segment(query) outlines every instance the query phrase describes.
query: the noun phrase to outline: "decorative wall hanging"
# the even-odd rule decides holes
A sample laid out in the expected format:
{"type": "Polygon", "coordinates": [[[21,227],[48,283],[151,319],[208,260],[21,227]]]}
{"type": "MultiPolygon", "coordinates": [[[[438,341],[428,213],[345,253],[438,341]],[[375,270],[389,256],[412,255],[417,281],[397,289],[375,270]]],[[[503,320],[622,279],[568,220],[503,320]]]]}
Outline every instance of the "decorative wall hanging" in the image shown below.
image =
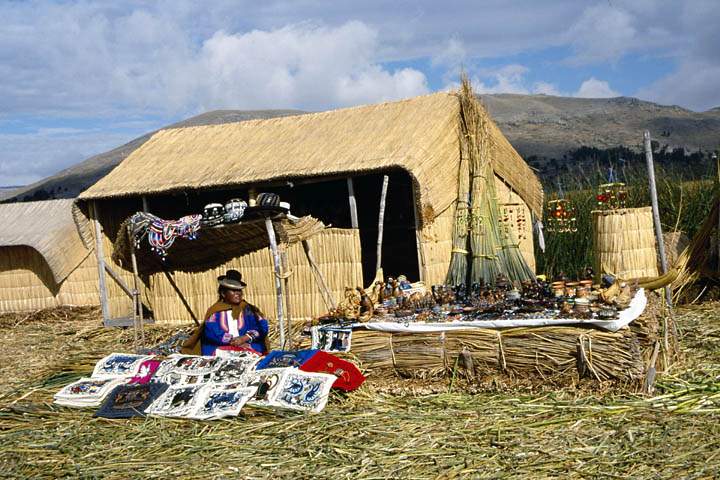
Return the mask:
{"type": "Polygon", "coordinates": [[[141,365],[147,360],[154,357],[150,355],[140,355],[120,353],[112,353],[99,361],[95,367],[92,376],[94,378],[105,378],[132,377],[137,374],[141,365]]]}
{"type": "Polygon", "coordinates": [[[627,197],[627,190],[624,182],[613,182],[600,185],[596,195],[597,205],[599,209],[618,209],[625,208],[627,197]]]}
{"type": "Polygon", "coordinates": [[[149,415],[176,417],[185,417],[197,410],[199,403],[202,399],[198,394],[205,385],[191,385],[187,386],[171,386],[146,409],[145,413],[149,415]]]}
{"type": "Polygon", "coordinates": [[[99,406],[107,395],[116,387],[126,382],[128,378],[82,378],[66,386],[54,395],[54,403],[65,406],[82,407],[95,407],[99,406]]]}
{"type": "Polygon", "coordinates": [[[316,326],[311,328],[312,348],[330,352],[349,352],[351,348],[352,330],[351,328],[316,326]]]}
{"type": "Polygon", "coordinates": [[[107,396],[101,407],[97,411],[93,416],[107,418],[129,418],[139,416],[145,416],[145,410],[169,388],[166,384],[154,383],[147,383],[145,384],[135,384],[121,385],[114,388],[107,396]]]}
{"type": "Polygon", "coordinates": [[[270,368],[257,371],[251,374],[248,386],[255,389],[255,393],[251,399],[249,399],[248,404],[256,406],[272,406],[272,399],[274,394],[279,385],[283,383],[285,376],[296,369],[289,367],[287,368],[270,368]]]}
{"type": "Polygon", "coordinates": [[[204,420],[215,419],[231,416],[237,416],[242,408],[255,393],[255,389],[249,387],[233,389],[224,389],[209,385],[202,390],[201,395],[201,400],[198,404],[198,409],[189,416],[192,418],[204,420]]]}
{"type": "Polygon", "coordinates": [[[282,379],[278,388],[274,389],[274,395],[271,400],[271,404],[281,407],[290,409],[308,411],[315,413],[320,412],[326,405],[330,389],[337,378],[333,375],[322,373],[309,373],[293,369],[282,379]]]}

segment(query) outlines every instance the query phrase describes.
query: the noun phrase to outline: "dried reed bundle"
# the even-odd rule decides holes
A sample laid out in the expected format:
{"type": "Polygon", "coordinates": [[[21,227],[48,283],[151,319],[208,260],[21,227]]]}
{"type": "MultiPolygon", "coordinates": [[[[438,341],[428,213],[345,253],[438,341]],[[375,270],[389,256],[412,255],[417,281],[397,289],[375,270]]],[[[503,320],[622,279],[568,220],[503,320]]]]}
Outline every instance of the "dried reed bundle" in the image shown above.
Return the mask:
{"type": "Polygon", "coordinates": [[[466,143],[465,149],[469,156],[471,182],[470,195],[470,242],[472,257],[469,280],[473,283],[483,281],[490,284],[494,283],[499,273],[503,273],[512,281],[526,281],[534,279],[534,275],[521,254],[518,243],[511,230],[506,234],[500,232],[500,218],[495,185],[495,176],[491,155],[492,147],[488,116],[475,97],[468,78],[464,75],[460,93],[461,113],[461,130],[464,134],[462,143],[466,143]]]}
{"type": "MultiPolygon", "coordinates": [[[[458,192],[453,227],[451,259],[446,281],[447,285],[458,285],[466,283],[468,270],[468,246],[469,214],[470,182],[468,142],[465,136],[465,129],[459,129],[459,143],[461,148],[458,175],[458,192]]],[[[459,115],[463,116],[462,108],[459,115]]]]}
{"type": "Polygon", "coordinates": [[[540,328],[517,328],[504,331],[484,329],[415,334],[391,334],[383,332],[363,331],[355,332],[353,338],[353,352],[367,369],[378,370],[394,367],[395,372],[408,377],[434,377],[446,375],[454,370],[463,354],[472,357],[473,375],[490,375],[502,372],[542,379],[547,376],[587,376],[601,381],[608,380],[637,381],[643,376],[644,364],[638,338],[633,332],[627,331],[612,333],[573,327],[545,327],[540,328]]]}

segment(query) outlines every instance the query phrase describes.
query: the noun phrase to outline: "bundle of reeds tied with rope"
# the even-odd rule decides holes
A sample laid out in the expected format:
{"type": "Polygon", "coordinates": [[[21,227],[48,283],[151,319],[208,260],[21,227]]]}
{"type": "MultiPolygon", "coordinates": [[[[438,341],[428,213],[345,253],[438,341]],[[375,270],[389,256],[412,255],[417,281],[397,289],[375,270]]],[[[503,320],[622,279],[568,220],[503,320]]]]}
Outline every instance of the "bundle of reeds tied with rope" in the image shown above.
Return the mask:
{"type": "Polygon", "coordinates": [[[547,376],[584,377],[602,380],[636,381],[642,377],[644,370],[643,358],[637,336],[632,332],[625,330],[613,333],[572,327],[545,327],[541,328],[519,328],[503,331],[488,329],[478,329],[431,333],[392,333],[360,330],[353,333],[353,352],[364,368],[377,371],[390,370],[404,376],[425,378],[451,374],[460,368],[479,376],[503,373],[542,381],[547,376]]]}
{"type": "Polygon", "coordinates": [[[491,159],[492,141],[488,125],[489,119],[486,112],[479,104],[473,92],[468,77],[463,75],[461,88],[458,96],[460,103],[460,130],[461,160],[459,174],[458,200],[455,218],[455,231],[453,237],[453,254],[446,282],[453,285],[464,284],[469,272],[470,283],[494,284],[499,273],[503,274],[511,281],[518,282],[534,280],[534,275],[520,252],[519,244],[512,231],[501,231],[499,210],[495,185],[495,175],[491,159]],[[469,220],[467,220],[467,184],[466,173],[470,178],[470,203],[469,220]],[[472,261],[468,263],[466,249],[468,233],[470,237],[470,253],[472,261]]]}

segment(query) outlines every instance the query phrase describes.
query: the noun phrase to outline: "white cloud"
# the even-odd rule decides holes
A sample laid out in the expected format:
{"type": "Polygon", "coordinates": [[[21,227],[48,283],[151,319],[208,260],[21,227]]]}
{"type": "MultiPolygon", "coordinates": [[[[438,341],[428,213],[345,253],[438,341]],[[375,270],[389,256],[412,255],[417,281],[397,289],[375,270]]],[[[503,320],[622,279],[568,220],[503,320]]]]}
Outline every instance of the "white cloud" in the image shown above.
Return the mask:
{"type": "Polygon", "coordinates": [[[612,89],[607,81],[599,80],[593,77],[592,77],[584,81],[583,82],[574,96],[581,98],[611,98],[620,96],[620,94],[612,89]]]}
{"type": "Polygon", "coordinates": [[[609,3],[600,3],[586,8],[582,14],[568,30],[568,40],[577,53],[573,60],[578,63],[589,63],[609,61],[616,61],[634,45],[637,33],[634,23],[634,17],[626,11],[609,3]]]}
{"type": "Polygon", "coordinates": [[[500,93],[506,93],[525,94],[530,93],[525,85],[525,74],[529,71],[527,67],[517,64],[511,64],[495,69],[491,69],[483,71],[471,78],[473,87],[477,93],[485,94],[500,93]]]}
{"type": "Polygon", "coordinates": [[[650,85],[638,91],[636,95],[640,98],[665,104],[674,104],[701,111],[720,106],[720,90],[717,85],[720,78],[720,65],[703,62],[685,62],[678,70],[654,82],[650,85]]]}
{"type": "Polygon", "coordinates": [[[540,81],[533,84],[532,92],[535,94],[540,94],[556,96],[561,96],[562,94],[558,89],[556,85],[544,81],[540,81]]]}

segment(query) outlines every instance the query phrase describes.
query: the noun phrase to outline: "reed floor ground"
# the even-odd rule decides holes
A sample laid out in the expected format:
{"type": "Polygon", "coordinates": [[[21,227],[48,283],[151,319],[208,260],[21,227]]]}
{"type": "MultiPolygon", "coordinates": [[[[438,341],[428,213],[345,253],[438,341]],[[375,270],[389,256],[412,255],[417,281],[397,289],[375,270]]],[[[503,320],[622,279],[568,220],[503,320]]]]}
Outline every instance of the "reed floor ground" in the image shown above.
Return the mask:
{"type": "MultiPolygon", "coordinates": [[[[333,395],[323,413],[314,416],[249,409],[239,418],[210,422],[158,419],[108,420],[92,418],[92,411],[52,406],[52,396],[61,386],[90,373],[95,362],[108,352],[132,350],[133,332],[99,328],[98,313],[92,309],[0,317],[0,467],[5,478],[55,478],[59,477],[116,478],[594,478],[717,478],[720,474],[720,304],[714,303],[679,310],[677,319],[682,331],[683,360],[660,378],[652,397],[623,394],[612,386],[585,383],[560,389],[499,382],[472,388],[451,380],[426,382],[372,377],[357,393],[333,395]]],[[[165,338],[173,329],[157,327],[148,332],[149,340],[165,338]]]]}

